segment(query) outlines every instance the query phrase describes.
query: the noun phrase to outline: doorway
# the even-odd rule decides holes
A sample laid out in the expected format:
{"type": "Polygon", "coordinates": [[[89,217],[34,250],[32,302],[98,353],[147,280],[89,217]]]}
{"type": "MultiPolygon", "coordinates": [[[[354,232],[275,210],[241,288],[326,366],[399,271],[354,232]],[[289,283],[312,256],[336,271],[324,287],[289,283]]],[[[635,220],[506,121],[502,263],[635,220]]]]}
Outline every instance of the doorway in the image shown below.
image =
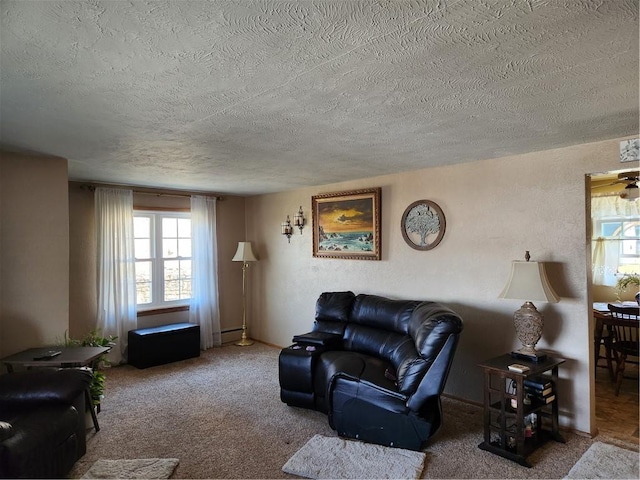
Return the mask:
{"type": "MultiPolygon", "coordinates": [[[[631,185],[637,184],[637,169],[631,167],[624,170],[610,172],[588,176],[591,196],[591,228],[588,233],[594,265],[589,287],[594,303],[608,304],[622,301],[635,302],[636,286],[623,291],[616,288],[617,280],[627,273],[640,273],[640,215],[638,211],[640,200],[632,200],[626,195],[631,185]]],[[[594,352],[595,372],[595,421],[599,434],[636,445],[640,443],[639,430],[638,358],[632,358],[633,363],[627,362],[624,379],[618,395],[615,394],[615,386],[607,366],[605,350],[603,346],[595,346],[601,350],[594,352]]]]}

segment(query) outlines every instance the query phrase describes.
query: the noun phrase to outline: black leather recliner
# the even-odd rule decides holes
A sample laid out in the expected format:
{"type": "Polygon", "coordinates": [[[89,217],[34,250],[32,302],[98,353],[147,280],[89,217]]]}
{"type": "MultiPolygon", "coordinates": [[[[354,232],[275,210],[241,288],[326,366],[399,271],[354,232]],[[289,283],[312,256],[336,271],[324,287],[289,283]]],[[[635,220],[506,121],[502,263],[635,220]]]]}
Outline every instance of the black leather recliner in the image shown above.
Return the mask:
{"type": "Polygon", "coordinates": [[[77,460],[86,453],[85,396],[92,379],[92,373],[86,370],[69,368],[60,370],[47,369],[9,373],[0,376],[0,478],[64,478],[77,460]]]}
{"type": "Polygon", "coordinates": [[[325,292],[317,300],[315,322],[312,332],[294,337],[294,344],[282,350],[279,360],[279,378],[281,389],[281,400],[289,405],[318,410],[328,414],[330,426],[341,436],[394,447],[420,450],[440,427],[442,414],[440,400],[463,325],[460,316],[439,303],[426,301],[394,300],[378,296],[361,294],[356,296],[351,292],[325,292]]]}

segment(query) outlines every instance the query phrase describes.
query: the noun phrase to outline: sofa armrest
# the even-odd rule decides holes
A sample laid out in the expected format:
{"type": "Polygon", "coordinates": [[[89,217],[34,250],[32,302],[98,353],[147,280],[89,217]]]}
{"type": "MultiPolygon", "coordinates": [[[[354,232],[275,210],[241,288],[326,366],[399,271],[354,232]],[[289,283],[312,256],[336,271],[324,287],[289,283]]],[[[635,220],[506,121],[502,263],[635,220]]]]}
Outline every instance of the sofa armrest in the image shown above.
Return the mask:
{"type": "Polygon", "coordinates": [[[8,373],[0,376],[0,408],[21,408],[41,405],[45,403],[61,403],[70,405],[89,388],[93,377],[91,370],[70,368],[58,370],[35,370],[22,372],[8,373]]]}
{"type": "Polygon", "coordinates": [[[342,336],[338,334],[314,331],[300,335],[293,336],[293,342],[301,345],[316,346],[321,346],[333,350],[341,348],[342,340],[342,336]]]}
{"type": "Polygon", "coordinates": [[[415,412],[420,411],[423,407],[430,399],[439,397],[443,391],[452,363],[453,356],[459,339],[459,335],[451,334],[433,363],[421,381],[416,390],[411,396],[408,401],[408,407],[415,412]]]}

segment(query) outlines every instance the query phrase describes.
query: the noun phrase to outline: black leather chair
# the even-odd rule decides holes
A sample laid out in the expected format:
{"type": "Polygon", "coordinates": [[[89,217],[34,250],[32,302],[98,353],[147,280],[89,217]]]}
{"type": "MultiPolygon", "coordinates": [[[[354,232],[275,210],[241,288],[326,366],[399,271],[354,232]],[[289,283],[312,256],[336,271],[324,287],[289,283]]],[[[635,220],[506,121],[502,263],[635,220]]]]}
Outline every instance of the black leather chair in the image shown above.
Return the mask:
{"type": "Polygon", "coordinates": [[[341,436],[389,446],[420,450],[440,427],[442,414],[440,400],[463,325],[459,316],[439,303],[392,299],[371,295],[355,295],[351,292],[325,292],[317,300],[315,325],[312,332],[294,337],[294,344],[280,352],[279,375],[282,401],[289,405],[319,410],[328,414],[330,424],[341,436]]]}
{"type": "Polygon", "coordinates": [[[0,478],[64,478],[77,460],[86,453],[85,398],[92,379],[91,371],[70,368],[60,370],[50,369],[8,373],[0,376],[0,478]]]}

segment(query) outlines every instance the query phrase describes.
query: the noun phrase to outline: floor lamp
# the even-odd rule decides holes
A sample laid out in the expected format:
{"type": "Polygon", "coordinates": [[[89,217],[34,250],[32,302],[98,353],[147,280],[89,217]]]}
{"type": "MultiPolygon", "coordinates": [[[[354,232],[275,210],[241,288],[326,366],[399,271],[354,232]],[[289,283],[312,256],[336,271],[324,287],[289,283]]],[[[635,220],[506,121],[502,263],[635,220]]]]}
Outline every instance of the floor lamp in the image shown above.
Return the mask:
{"type": "Polygon", "coordinates": [[[242,346],[251,346],[254,342],[247,338],[246,309],[246,272],[249,266],[249,262],[258,261],[253,252],[251,242],[238,242],[237,250],[232,260],[233,261],[243,262],[242,268],[243,278],[242,301],[243,299],[242,320],[242,335],[240,341],[236,342],[235,345],[242,346]]]}

